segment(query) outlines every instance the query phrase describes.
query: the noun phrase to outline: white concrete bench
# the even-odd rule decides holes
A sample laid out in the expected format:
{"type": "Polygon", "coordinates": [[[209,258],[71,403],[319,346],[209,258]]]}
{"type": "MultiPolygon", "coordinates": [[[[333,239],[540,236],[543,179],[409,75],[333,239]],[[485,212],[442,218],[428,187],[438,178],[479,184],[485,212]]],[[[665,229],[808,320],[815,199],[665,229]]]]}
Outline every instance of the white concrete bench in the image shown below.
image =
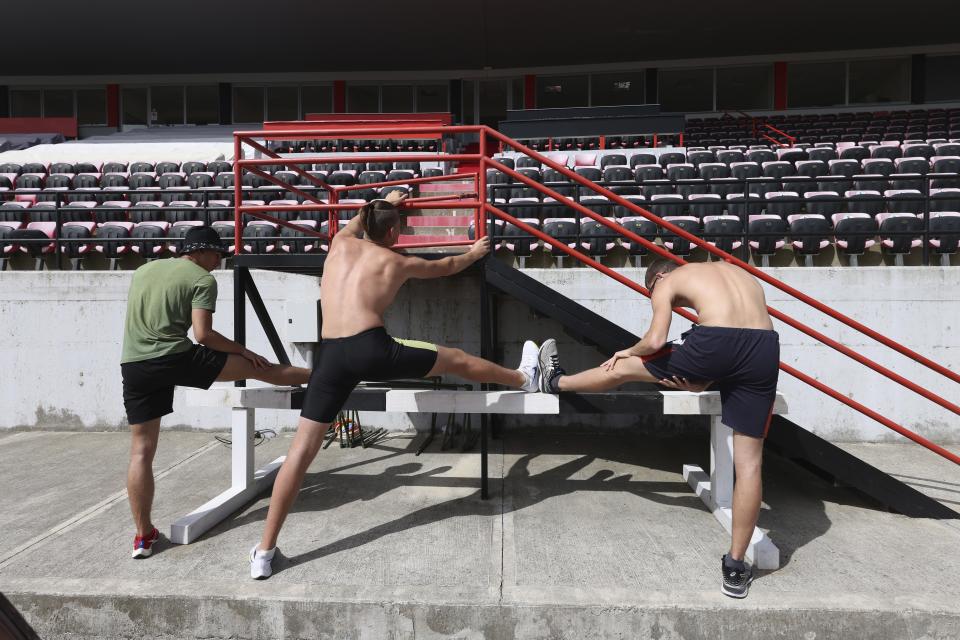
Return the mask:
{"type": "MultiPolygon", "coordinates": [[[[683,465],[683,477],[729,533],[732,525],[732,497],[734,477],[732,431],[720,422],[721,405],[719,392],[648,391],[631,393],[554,395],[516,391],[480,391],[392,389],[380,388],[360,388],[351,395],[346,408],[373,411],[413,413],[556,415],[575,411],[675,415],[711,415],[711,467],[709,475],[696,465],[683,465]]],[[[287,387],[220,387],[207,390],[186,390],[187,405],[226,408],[232,411],[232,483],[229,489],[171,525],[170,538],[174,543],[188,544],[271,486],[285,457],[280,457],[258,470],[254,470],[253,441],[256,409],[297,410],[302,399],[303,389],[287,387]]],[[[762,531],[756,529],[747,551],[747,559],[761,569],[774,569],[779,567],[779,551],[762,531]]],[[[778,392],[773,413],[786,413],[786,401],[778,392]]]]}
{"type": "MultiPolygon", "coordinates": [[[[734,481],[733,430],[721,422],[721,405],[719,392],[709,391],[700,393],[678,392],[665,392],[665,414],[711,415],[711,458],[709,475],[697,465],[683,465],[683,477],[728,533],[732,532],[732,504],[734,481]],[[670,407],[667,411],[668,398],[670,407]]],[[[756,527],[746,553],[747,559],[760,570],[771,570],[779,568],[779,550],[762,530],[756,527]]],[[[778,392],[773,411],[777,415],[787,413],[787,405],[784,396],[778,392]]]]}

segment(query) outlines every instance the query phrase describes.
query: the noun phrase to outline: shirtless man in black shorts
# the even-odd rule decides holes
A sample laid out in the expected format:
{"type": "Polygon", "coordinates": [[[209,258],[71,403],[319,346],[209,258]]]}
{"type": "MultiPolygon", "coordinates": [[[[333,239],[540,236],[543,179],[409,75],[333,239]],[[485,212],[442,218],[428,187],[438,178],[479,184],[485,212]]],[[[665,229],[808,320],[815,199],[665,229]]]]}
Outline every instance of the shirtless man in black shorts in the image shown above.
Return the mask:
{"type": "Polygon", "coordinates": [[[723,423],[734,430],[734,459],[736,478],[733,501],[732,544],[722,561],[722,592],[732,597],[745,598],[754,573],[743,561],[760,512],[762,486],[761,473],[763,441],[770,423],[779,374],[779,340],[767,312],[764,293],[758,281],[741,269],[723,262],[688,264],[682,267],[666,259],[658,259],[647,269],[645,278],[653,310],[650,327],[639,343],[616,354],[599,367],[568,376],[560,366],[555,340],[546,340],[540,350],[541,390],[549,393],[604,391],[632,381],[658,383],[677,390],[702,391],[712,384],[721,394],[723,423]],[[699,323],[682,335],[681,340],[668,345],[666,341],[675,305],[696,309],[699,323]]]}
{"type": "Polygon", "coordinates": [[[481,239],[466,253],[437,260],[406,256],[389,249],[397,242],[401,228],[401,214],[396,205],[406,197],[397,192],[392,192],[387,199],[370,202],[333,238],[321,281],[322,341],[305,397],[296,435],[275,482],[263,537],[250,551],[251,577],[258,579],[269,578],[279,531],[303,482],[304,475],[322,445],[326,431],[357,384],[362,380],[379,381],[453,374],[475,382],[495,383],[532,392],[537,391],[537,346],[531,342],[525,343],[519,369],[508,369],[453,348],[393,338],[385,331],[383,315],[404,283],[410,279],[429,279],[455,275],[489,253],[489,239],[481,239]]]}

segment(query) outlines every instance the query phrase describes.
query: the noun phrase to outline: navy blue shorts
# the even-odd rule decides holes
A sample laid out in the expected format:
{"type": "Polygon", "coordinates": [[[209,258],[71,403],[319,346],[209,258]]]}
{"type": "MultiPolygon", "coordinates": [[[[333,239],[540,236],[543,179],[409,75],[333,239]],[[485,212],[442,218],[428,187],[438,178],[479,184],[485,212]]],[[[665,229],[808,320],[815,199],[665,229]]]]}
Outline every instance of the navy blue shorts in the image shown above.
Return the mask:
{"type": "Polygon", "coordinates": [[[713,382],[710,388],[720,392],[722,404],[722,422],[736,431],[752,437],[764,437],[769,426],[776,394],[779,371],[779,335],[771,330],[732,328],[695,325],[676,342],[668,344],[656,353],[643,357],[644,365],[651,374],[661,379],[679,376],[694,382],[713,382]]]}

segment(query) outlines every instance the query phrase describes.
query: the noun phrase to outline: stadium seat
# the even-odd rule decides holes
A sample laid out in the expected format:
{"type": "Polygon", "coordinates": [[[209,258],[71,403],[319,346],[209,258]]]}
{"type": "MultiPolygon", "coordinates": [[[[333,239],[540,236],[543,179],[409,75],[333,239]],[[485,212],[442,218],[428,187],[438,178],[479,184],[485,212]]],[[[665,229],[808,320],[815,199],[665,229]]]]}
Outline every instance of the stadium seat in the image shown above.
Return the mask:
{"type": "MultiPolygon", "coordinates": [[[[582,219],[580,227],[581,247],[591,256],[599,258],[605,257],[615,246],[619,234],[598,221],[591,219],[582,219]]],[[[611,222],[617,222],[612,218],[605,218],[611,222]]]]}
{"type": "Polygon", "coordinates": [[[610,166],[625,166],[629,167],[626,155],[622,154],[608,154],[601,157],[599,162],[599,166],[602,170],[610,166]]]}
{"type": "Polygon", "coordinates": [[[17,222],[0,220],[0,273],[6,269],[8,259],[19,251],[19,245],[9,241],[14,231],[23,228],[23,222],[17,222]]]}
{"type": "Polygon", "coordinates": [[[747,161],[757,164],[759,166],[766,162],[772,162],[777,160],[777,155],[772,151],[768,149],[755,149],[747,152],[746,157],[747,161]]]}
{"type": "Polygon", "coordinates": [[[165,221],[165,215],[162,209],[164,204],[159,201],[141,201],[139,202],[132,202],[132,206],[129,208],[130,220],[137,224],[144,222],[158,222],[165,221]]]}
{"type": "Polygon", "coordinates": [[[796,163],[799,171],[799,165],[803,162],[817,161],[822,162],[825,166],[830,160],[839,159],[837,151],[832,148],[812,148],[807,151],[808,160],[799,162],[796,163]]]}
{"type": "Polygon", "coordinates": [[[163,161],[165,162],[160,162],[155,165],[154,170],[157,175],[161,175],[169,173],[179,173],[181,170],[180,164],[176,162],[163,161]]]}
{"type": "Polygon", "coordinates": [[[683,216],[686,212],[686,202],[683,196],[675,194],[657,194],[650,197],[648,208],[653,214],[661,218],[668,216],[683,216]]]}
{"type": "Polygon", "coordinates": [[[788,176],[792,176],[796,175],[796,169],[791,162],[781,161],[772,161],[762,163],[762,176],[778,179],[788,176]]]}
{"type": "Polygon", "coordinates": [[[73,221],[64,223],[61,228],[60,239],[68,242],[61,242],[61,252],[69,258],[71,266],[75,270],[79,269],[82,258],[93,249],[93,244],[85,242],[76,242],[84,240],[92,240],[97,226],[94,221],[73,221]]]}
{"type": "Polygon", "coordinates": [[[844,203],[837,192],[827,192],[815,191],[813,192],[805,192],[803,196],[805,203],[805,208],[807,213],[823,216],[825,218],[830,219],[834,214],[839,213],[844,210],[844,203]]]}
{"type": "Polygon", "coordinates": [[[42,241],[51,240],[56,236],[56,223],[51,221],[42,221],[40,222],[30,222],[25,228],[15,229],[9,233],[9,239],[18,245],[21,251],[35,257],[35,270],[42,270],[44,266],[43,256],[52,253],[55,249],[55,243],[42,241]]]}
{"type": "MultiPolygon", "coordinates": [[[[537,238],[512,224],[507,223],[504,228],[503,232],[504,240],[504,246],[515,255],[518,261],[520,268],[524,268],[526,259],[531,256],[534,249],[538,246],[540,241],[537,238]]],[[[520,221],[535,229],[540,230],[540,221],[536,218],[519,218],[520,221]]]]}
{"type": "Polygon", "coordinates": [[[751,161],[747,162],[734,162],[729,165],[730,166],[731,176],[739,180],[745,180],[749,178],[755,178],[763,176],[761,167],[758,163],[751,161]]]}
{"type": "Polygon", "coordinates": [[[770,192],[765,194],[766,206],[766,213],[770,215],[777,215],[786,221],[789,216],[800,214],[803,206],[797,193],[793,192],[770,192]]]}
{"type": "Polygon", "coordinates": [[[748,216],[760,215],[764,209],[765,203],[764,199],[758,194],[751,193],[746,195],[742,193],[730,193],[725,197],[726,201],[727,214],[736,216],[745,221],[748,216]]]}
{"type": "Polygon", "coordinates": [[[885,202],[883,196],[879,191],[867,190],[847,190],[844,195],[847,201],[847,208],[850,213],[862,213],[867,214],[872,217],[882,212],[885,208],[885,202]]]}
{"type": "Polygon", "coordinates": [[[930,211],[935,212],[956,212],[960,211],[960,188],[944,188],[940,189],[930,189],[930,211]]]}
{"type": "Polygon", "coordinates": [[[749,245],[756,255],[761,257],[761,267],[769,267],[769,258],[775,255],[776,251],[784,247],[786,242],[786,235],[788,231],[787,221],[779,216],[766,214],[750,215],[748,221],[748,227],[750,238],[749,245]]]}
{"type": "MultiPolygon", "coordinates": [[[[689,239],[677,235],[665,228],[661,228],[661,239],[665,247],[675,255],[681,257],[689,256],[694,247],[689,239]]],[[[665,216],[664,220],[674,225],[695,236],[699,236],[701,232],[701,225],[700,220],[692,216],[665,216]]]]}
{"type": "MultiPolygon", "coordinates": [[[[630,215],[620,218],[619,223],[625,228],[635,234],[653,243],[658,235],[659,229],[658,225],[652,221],[641,216],[630,215]]],[[[646,255],[649,251],[648,246],[629,238],[622,238],[621,242],[627,249],[633,259],[635,267],[640,267],[642,256],[646,255]]]]}
{"type": "Polygon", "coordinates": [[[858,259],[871,247],[875,245],[879,227],[872,215],[868,213],[852,212],[835,214],[832,218],[834,229],[835,243],[839,252],[848,257],[850,266],[858,266],[858,259]]]}
{"type": "Polygon", "coordinates": [[[960,242],[960,212],[956,211],[949,212],[942,212],[932,213],[929,225],[929,243],[935,253],[941,257],[941,266],[950,266],[950,255],[957,253],[960,242]]]}
{"type": "Polygon", "coordinates": [[[280,234],[278,225],[269,221],[259,220],[253,220],[242,229],[243,247],[244,253],[266,254],[273,253],[277,246],[277,240],[275,240],[280,234]]]}
{"type": "Polygon", "coordinates": [[[47,167],[44,164],[35,162],[28,162],[23,164],[21,171],[22,174],[31,174],[44,175],[48,173],[47,167]]]}
{"type": "Polygon", "coordinates": [[[849,160],[854,160],[858,162],[862,161],[870,157],[870,150],[861,146],[853,146],[843,149],[840,153],[840,159],[849,160]]]}
{"type": "Polygon", "coordinates": [[[705,240],[712,245],[730,254],[742,246],[743,226],[741,221],[737,216],[725,215],[709,215],[702,218],[705,240]]]}
{"type": "Polygon", "coordinates": [[[134,162],[129,165],[129,174],[143,173],[152,174],[156,172],[155,164],[141,161],[139,162],[134,162]]]}
{"type": "Polygon", "coordinates": [[[681,164],[686,162],[685,154],[681,152],[665,152],[660,154],[656,161],[657,164],[664,168],[671,164],[681,164]]]}
{"type": "Polygon", "coordinates": [[[914,249],[921,246],[920,236],[923,230],[923,225],[921,220],[911,213],[900,212],[880,213],[876,218],[879,225],[879,233],[881,240],[881,244],[887,252],[895,256],[895,263],[898,267],[904,264],[904,256],[909,254],[914,249]]]}
{"type": "Polygon", "coordinates": [[[183,163],[180,169],[186,176],[190,176],[195,173],[200,172],[209,172],[206,163],[197,161],[189,161],[183,163]]]}
{"type": "Polygon", "coordinates": [[[832,234],[832,225],[824,216],[815,214],[800,214],[789,216],[788,221],[790,229],[791,243],[796,255],[803,257],[805,266],[813,266],[813,256],[817,255],[831,244],[829,239],[832,234]]]}
{"type": "Polygon", "coordinates": [[[716,194],[692,194],[687,197],[689,213],[693,216],[702,221],[707,217],[714,217],[721,216],[724,211],[724,203],[721,197],[716,194]]]}
{"type": "Polygon", "coordinates": [[[840,159],[836,160],[832,160],[828,164],[829,175],[842,176],[852,178],[853,176],[862,172],[860,162],[852,159],[840,159]]]}
{"type": "Polygon", "coordinates": [[[907,213],[915,216],[922,213],[924,205],[922,196],[920,190],[910,189],[892,189],[884,191],[884,195],[887,200],[886,206],[886,210],[891,213],[907,213]]]}
{"type": "Polygon", "coordinates": [[[146,221],[135,224],[131,234],[131,250],[135,253],[148,260],[157,258],[167,249],[165,240],[169,232],[170,222],[162,221],[146,221]]]}
{"type": "Polygon", "coordinates": [[[898,159],[902,157],[902,149],[897,145],[880,145],[873,147],[870,151],[871,158],[879,158],[898,159]]]}
{"type": "MultiPolygon", "coordinates": [[[[579,229],[576,218],[565,218],[545,217],[542,224],[542,231],[547,235],[561,242],[571,248],[575,248],[579,229]]],[[[549,253],[557,259],[560,266],[564,265],[563,261],[567,254],[557,247],[550,245],[549,249],[549,253]]],[[[546,251],[547,247],[545,244],[544,248],[546,251]]]]}

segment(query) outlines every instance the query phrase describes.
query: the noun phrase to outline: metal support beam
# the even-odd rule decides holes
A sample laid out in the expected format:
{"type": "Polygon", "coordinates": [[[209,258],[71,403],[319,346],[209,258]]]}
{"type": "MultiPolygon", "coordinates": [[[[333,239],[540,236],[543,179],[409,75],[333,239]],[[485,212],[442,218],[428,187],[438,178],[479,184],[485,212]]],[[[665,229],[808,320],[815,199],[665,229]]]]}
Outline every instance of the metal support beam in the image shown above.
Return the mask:
{"type": "Polygon", "coordinates": [[[280,338],[276,328],[260,295],[252,275],[248,270],[246,275],[242,280],[244,290],[251,303],[259,321],[278,360],[281,364],[290,365],[290,359],[280,338]]]}
{"type": "MultiPolygon", "coordinates": [[[[241,345],[245,346],[246,342],[246,318],[245,314],[246,300],[244,281],[249,277],[249,270],[245,267],[240,267],[235,265],[233,269],[234,283],[234,341],[241,345]]],[[[241,388],[246,386],[246,380],[237,380],[234,385],[241,388]]]]}

